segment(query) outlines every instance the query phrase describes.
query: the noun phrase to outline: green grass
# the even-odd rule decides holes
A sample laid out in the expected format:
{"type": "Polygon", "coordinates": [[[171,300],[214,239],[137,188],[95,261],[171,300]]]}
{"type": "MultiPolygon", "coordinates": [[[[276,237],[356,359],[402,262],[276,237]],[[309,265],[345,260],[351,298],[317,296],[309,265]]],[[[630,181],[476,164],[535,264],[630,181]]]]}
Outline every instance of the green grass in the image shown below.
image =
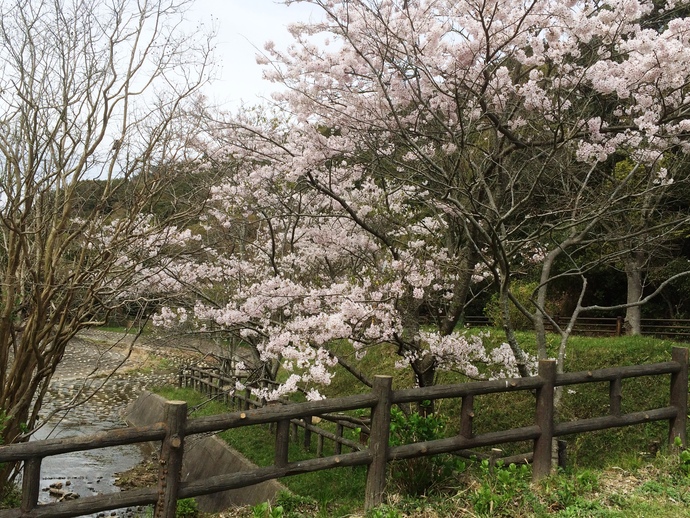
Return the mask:
{"type": "MultiPolygon", "coordinates": [[[[280,481],[293,493],[312,499],[318,504],[319,516],[326,517],[347,516],[361,508],[366,475],[366,467],[355,467],[308,473],[284,478],[280,481]]],[[[221,432],[218,436],[259,466],[268,466],[273,464],[275,439],[273,434],[266,425],[256,425],[235,428],[221,432]]],[[[229,411],[228,407],[217,401],[206,403],[202,395],[189,388],[181,389],[170,387],[155,388],[158,394],[168,399],[186,400],[191,410],[189,418],[216,414],[229,411]]],[[[300,444],[291,441],[289,445],[288,460],[292,462],[313,458],[315,453],[305,451],[300,444]]],[[[329,456],[333,451],[325,447],[324,454],[329,456]]],[[[303,437],[300,432],[299,439],[303,437]]]]}
{"type": "MultiPolygon", "coordinates": [[[[529,474],[510,473],[498,482],[496,474],[483,473],[481,463],[468,461],[466,469],[455,470],[453,477],[434,487],[422,498],[399,495],[392,483],[388,487],[392,508],[371,516],[449,516],[620,517],[653,516],[657,518],[690,516],[690,476],[679,468],[678,454],[666,449],[667,423],[661,422],[583,434],[567,437],[569,466],[567,471],[536,486],[530,485],[529,474]],[[627,475],[620,480],[625,490],[616,491],[612,482],[621,472],[627,475]]],[[[646,337],[599,338],[572,337],[564,369],[569,372],[617,366],[669,361],[674,342],[646,337]]],[[[318,512],[312,511],[304,516],[346,516],[361,510],[366,469],[343,468],[281,479],[290,490],[317,503],[318,512]]],[[[479,396],[475,398],[474,431],[478,433],[531,425],[534,419],[534,396],[527,392],[479,396]]],[[[608,382],[574,386],[564,392],[558,418],[564,421],[608,414],[608,382]]],[[[668,405],[669,375],[623,381],[623,412],[668,405]]],[[[243,427],[222,433],[226,441],[260,466],[273,463],[274,437],[267,427],[243,427]]],[[[394,388],[412,386],[410,373],[395,371],[396,356],[393,349],[380,348],[369,353],[359,365],[367,375],[390,374],[394,376],[394,388]]],[[[365,392],[367,387],[353,382],[349,374],[339,370],[332,384],[323,391],[329,397],[365,392]]],[[[457,432],[460,401],[452,400],[437,401],[436,411],[446,416],[448,435],[457,432]]],[[[190,391],[183,393],[175,391],[165,396],[186,399],[193,405],[201,405],[202,397],[190,391]]],[[[289,460],[295,461],[314,456],[291,442],[289,460]]],[[[458,373],[439,373],[437,383],[453,383],[467,381],[458,373]]],[[[528,351],[534,351],[534,339],[530,333],[519,333],[519,340],[528,351]]],[[[506,454],[531,451],[531,444],[505,445],[506,454]]],[[[200,407],[195,415],[226,411],[219,403],[200,407]]],[[[550,350],[556,351],[556,337],[551,337],[550,350]]],[[[346,344],[338,344],[344,354],[348,352],[346,344]]],[[[497,331],[494,340],[500,341],[497,331]]]]}

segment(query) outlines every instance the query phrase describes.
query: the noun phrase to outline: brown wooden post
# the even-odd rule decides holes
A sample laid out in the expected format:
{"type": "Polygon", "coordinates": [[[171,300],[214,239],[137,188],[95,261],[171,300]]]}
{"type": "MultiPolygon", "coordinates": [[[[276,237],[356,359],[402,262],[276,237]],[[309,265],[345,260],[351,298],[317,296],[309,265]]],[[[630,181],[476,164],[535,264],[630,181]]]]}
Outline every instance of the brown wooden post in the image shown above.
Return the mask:
{"type": "MultiPolygon", "coordinates": [[[[344,428],[342,424],[337,422],[336,427],[336,437],[341,438],[343,437],[344,433],[344,428]]],[[[334,454],[339,456],[342,452],[342,444],[339,440],[335,442],[334,450],[334,454]]]]}
{"type": "Polygon", "coordinates": [[[610,382],[609,390],[610,410],[610,415],[615,416],[621,416],[622,385],[621,377],[617,377],[610,382]]]}
{"type": "Polygon", "coordinates": [[[298,431],[298,427],[297,422],[291,422],[291,431],[292,437],[294,442],[298,444],[299,442],[298,431]]]}
{"type": "Polygon", "coordinates": [[[558,467],[565,470],[567,466],[567,441],[563,440],[557,440],[557,447],[558,467]]]}
{"type": "Polygon", "coordinates": [[[556,360],[540,360],[538,374],[544,383],[537,391],[536,414],[536,423],[540,430],[540,436],[534,441],[533,464],[533,481],[536,481],[547,476],[551,473],[552,455],[552,444],[554,424],[553,422],[554,412],[554,393],[556,374],[556,360]]]}
{"type": "Polygon", "coordinates": [[[376,376],[372,390],[377,399],[377,403],[373,408],[370,429],[369,449],[372,455],[372,460],[368,468],[365,495],[365,510],[371,509],[383,503],[383,495],[386,483],[386,467],[388,459],[390,422],[392,376],[376,376]]]}
{"type": "Polygon", "coordinates": [[[682,447],[687,447],[687,424],[688,402],[688,365],[689,353],[687,348],[677,347],[672,348],[672,360],[679,363],[681,367],[680,371],[671,375],[670,396],[670,405],[677,409],[677,416],[669,421],[669,444],[674,445],[676,437],[680,438],[682,447]]]}
{"type": "Polygon", "coordinates": [[[277,422],[275,440],[275,458],[274,463],[276,467],[284,467],[288,462],[289,437],[290,435],[290,419],[284,419],[277,422]]]}
{"type": "Polygon", "coordinates": [[[32,457],[24,461],[22,480],[22,492],[21,511],[28,512],[35,508],[38,502],[40,490],[40,474],[42,458],[38,457],[32,457]]]}
{"type": "Polygon", "coordinates": [[[317,436],[317,451],[316,453],[317,457],[323,457],[324,437],[323,435],[319,434],[317,436]]]}
{"type": "Polygon", "coordinates": [[[619,337],[622,336],[623,332],[624,324],[624,319],[622,316],[618,316],[616,320],[616,327],[615,336],[619,337]]]}
{"type": "Polygon", "coordinates": [[[158,483],[158,499],[155,509],[154,518],[167,518],[174,517],[176,513],[178,492],[179,488],[183,453],[183,446],[187,414],[187,403],[183,401],[167,401],[164,408],[164,420],[167,430],[161,447],[158,483]]]}
{"type": "Polygon", "coordinates": [[[312,433],[310,428],[309,428],[312,423],[312,416],[305,416],[304,419],[304,439],[303,446],[306,451],[311,451],[311,435],[312,433]]]}
{"type": "Polygon", "coordinates": [[[466,395],[462,399],[460,415],[461,419],[460,428],[460,435],[465,438],[470,439],[473,435],[473,423],[474,413],[473,409],[474,397],[473,395],[466,395]]]}

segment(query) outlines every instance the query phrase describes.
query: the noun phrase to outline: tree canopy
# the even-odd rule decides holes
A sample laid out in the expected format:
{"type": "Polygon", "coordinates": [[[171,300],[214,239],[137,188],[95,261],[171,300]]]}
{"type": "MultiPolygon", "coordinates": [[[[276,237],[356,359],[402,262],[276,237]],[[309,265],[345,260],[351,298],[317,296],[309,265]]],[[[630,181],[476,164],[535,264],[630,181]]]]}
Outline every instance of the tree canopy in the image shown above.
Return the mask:
{"type": "MultiPolygon", "coordinates": [[[[275,96],[275,114],[245,113],[214,128],[215,160],[238,163],[238,169],[217,189],[212,219],[231,232],[234,245],[209,250],[217,269],[201,263],[196,269],[204,297],[192,296],[183,308],[160,315],[170,325],[180,313],[202,325],[215,325],[251,343],[261,361],[280,362],[294,373],[279,393],[295,389],[300,383],[328,382],[331,364],[350,365],[372,345],[394,343],[402,365],[410,365],[418,385],[432,384],[438,369],[452,368],[479,377],[478,364],[491,364],[497,372],[529,374],[532,362],[514,335],[510,309],[515,305],[534,323],[539,339],[538,355],[546,356],[545,322],[555,323],[546,304],[551,286],[564,277],[582,287],[572,317],[590,309],[582,305],[590,271],[623,262],[632,270],[644,266],[645,252],[669,240],[688,222],[688,211],[672,207],[673,192],[686,182],[690,62],[690,23],[680,1],[661,5],[635,0],[594,2],[545,0],[486,2],[431,0],[310,0],[324,16],[320,21],[293,25],[294,44],[283,50],[269,42],[259,60],[268,79],[284,86],[275,96]],[[498,294],[507,344],[488,351],[479,338],[466,336],[459,325],[468,301],[489,282],[498,294]],[[538,288],[527,304],[514,296],[512,284],[530,271],[538,288]]],[[[645,300],[641,292],[619,307],[635,307],[645,300]]],[[[560,328],[563,349],[572,328],[560,328]]]]}

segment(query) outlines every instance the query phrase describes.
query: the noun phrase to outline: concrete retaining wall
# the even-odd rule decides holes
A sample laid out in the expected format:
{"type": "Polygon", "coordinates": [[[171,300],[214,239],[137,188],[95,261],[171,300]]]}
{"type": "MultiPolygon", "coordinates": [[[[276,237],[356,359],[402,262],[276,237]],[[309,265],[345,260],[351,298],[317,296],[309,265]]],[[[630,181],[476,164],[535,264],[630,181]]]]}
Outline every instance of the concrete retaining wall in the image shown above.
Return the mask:
{"type": "MultiPolygon", "coordinates": [[[[248,459],[215,436],[191,436],[185,439],[185,447],[182,471],[182,480],[196,480],[220,474],[237,472],[257,468],[248,459]]],[[[218,512],[233,506],[254,505],[270,500],[274,501],[279,491],[286,489],[276,481],[267,481],[253,486],[202,496],[196,498],[200,510],[204,512],[218,512]]],[[[163,421],[165,399],[155,394],[145,391],[128,407],[125,417],[126,422],[132,426],[144,426],[163,421]]]]}

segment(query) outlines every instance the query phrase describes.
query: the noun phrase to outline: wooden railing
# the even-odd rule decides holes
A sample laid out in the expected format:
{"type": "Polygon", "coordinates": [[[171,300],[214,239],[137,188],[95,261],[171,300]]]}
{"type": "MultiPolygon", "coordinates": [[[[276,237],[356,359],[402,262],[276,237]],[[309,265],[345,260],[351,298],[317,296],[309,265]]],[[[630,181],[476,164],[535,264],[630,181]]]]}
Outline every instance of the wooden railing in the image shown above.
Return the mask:
{"type": "MultiPolygon", "coordinates": [[[[301,419],[291,419],[292,437],[298,440],[297,428],[304,429],[303,440],[304,450],[311,451],[312,445],[312,437],[316,436],[316,456],[322,456],[324,449],[324,442],[328,441],[334,443],[333,449],[336,454],[342,453],[343,445],[353,451],[359,451],[363,449],[370,432],[369,426],[370,418],[355,418],[347,416],[329,415],[320,415],[319,420],[333,423],[335,430],[330,431],[313,424],[313,416],[307,416],[301,419]],[[359,435],[357,442],[344,436],[347,431],[359,435]]],[[[246,382],[246,379],[229,377],[216,368],[188,366],[181,369],[178,375],[178,386],[182,388],[191,388],[205,395],[210,399],[221,401],[230,407],[239,410],[249,410],[266,406],[266,401],[253,398],[249,386],[242,390],[235,390],[236,381],[246,382]]],[[[272,382],[266,381],[261,381],[263,389],[272,382]]],[[[282,400],[278,402],[285,404],[289,401],[282,400]]]]}
{"type": "MultiPolygon", "coordinates": [[[[690,337],[690,319],[677,319],[649,318],[641,320],[642,335],[677,339],[686,342],[690,337]]],[[[572,332],[576,334],[598,336],[621,336],[625,333],[623,316],[616,317],[579,317],[572,332]]],[[[492,326],[491,318],[483,316],[465,316],[465,325],[472,327],[492,326]]],[[[553,317],[559,326],[566,326],[569,320],[565,317],[553,317]]],[[[554,330],[547,322],[547,329],[554,330]]]]}
{"type": "Polygon", "coordinates": [[[614,368],[557,375],[554,360],[540,361],[538,375],[530,377],[392,391],[392,377],[376,376],[372,393],[329,400],[283,405],[271,405],[261,408],[199,418],[188,421],[186,402],[172,401],[166,404],[164,422],[151,426],[114,430],[87,437],[47,440],[0,446],[0,462],[24,461],[21,508],[0,511],[0,517],[69,517],[126,507],[155,504],[154,517],[159,518],[174,518],[177,499],[192,497],[243,487],[282,477],[340,467],[368,465],[364,507],[370,508],[381,503],[386,481],[386,463],[390,461],[453,452],[460,450],[529,440],[533,441],[533,478],[537,480],[551,473],[551,441],[558,436],[663,420],[669,423],[668,439],[671,444],[678,437],[685,446],[688,393],[688,349],[674,347],[671,361],[657,364],[614,368]],[[38,505],[41,463],[45,456],[148,441],[162,441],[158,486],[107,495],[90,496],[73,501],[38,505]],[[273,465],[236,473],[223,474],[199,480],[180,482],[180,471],[185,437],[195,434],[215,432],[237,427],[273,423],[276,427],[275,461],[273,465]],[[295,462],[288,459],[289,421],[359,409],[371,409],[370,443],[366,449],[295,462]],[[391,406],[442,398],[462,398],[460,432],[454,437],[390,447],[389,442],[391,406]],[[482,394],[534,390],[536,402],[534,424],[525,427],[474,434],[472,424],[474,398],[482,394]],[[567,422],[554,422],[554,387],[604,381],[609,384],[609,414],[604,416],[567,422]],[[621,380],[627,378],[670,374],[670,400],[668,406],[622,414],[621,409],[621,380]]]}

